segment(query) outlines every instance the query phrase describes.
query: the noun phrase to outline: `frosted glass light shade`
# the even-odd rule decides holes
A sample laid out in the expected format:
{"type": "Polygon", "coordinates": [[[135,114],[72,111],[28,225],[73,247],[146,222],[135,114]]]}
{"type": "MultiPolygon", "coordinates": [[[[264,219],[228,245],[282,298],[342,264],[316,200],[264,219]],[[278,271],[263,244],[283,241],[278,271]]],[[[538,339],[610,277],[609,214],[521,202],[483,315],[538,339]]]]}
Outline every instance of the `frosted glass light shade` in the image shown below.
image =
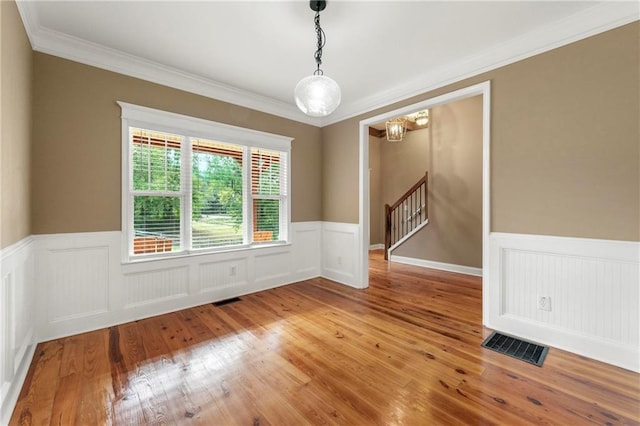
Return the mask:
{"type": "Polygon", "coordinates": [[[302,79],[296,86],[294,91],[296,104],[301,111],[308,115],[316,117],[322,117],[330,114],[339,106],[341,99],[341,91],[337,83],[332,79],[323,75],[312,75],[302,79]]]}

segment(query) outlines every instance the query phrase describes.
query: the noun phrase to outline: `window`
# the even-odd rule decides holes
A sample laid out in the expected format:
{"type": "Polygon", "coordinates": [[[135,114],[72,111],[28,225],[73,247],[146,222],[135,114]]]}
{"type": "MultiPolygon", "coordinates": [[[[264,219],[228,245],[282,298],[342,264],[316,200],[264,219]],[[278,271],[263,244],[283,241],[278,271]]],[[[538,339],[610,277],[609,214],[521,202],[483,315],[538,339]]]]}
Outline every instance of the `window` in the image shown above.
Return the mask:
{"type": "Polygon", "coordinates": [[[243,164],[244,148],[240,146],[228,145],[195,138],[192,142],[192,188],[191,192],[192,212],[191,219],[192,241],[192,247],[197,249],[242,244],[243,240],[243,164]]]}
{"type": "Polygon", "coordinates": [[[253,221],[253,241],[264,241],[279,240],[282,226],[280,213],[283,208],[283,203],[286,199],[282,186],[283,182],[286,182],[286,169],[281,153],[257,148],[251,148],[251,190],[253,221]]]}
{"type": "Polygon", "coordinates": [[[133,241],[133,252],[137,254],[168,252],[180,249],[181,243],[180,218],[182,210],[181,201],[181,136],[166,134],[131,128],[130,135],[132,158],[132,185],[131,196],[133,200],[133,227],[135,234],[133,241]]]}
{"type": "Polygon", "coordinates": [[[122,110],[123,156],[123,260],[153,258],[220,250],[250,248],[258,245],[288,242],[290,222],[289,175],[290,138],[269,134],[119,102],[122,110]]]}

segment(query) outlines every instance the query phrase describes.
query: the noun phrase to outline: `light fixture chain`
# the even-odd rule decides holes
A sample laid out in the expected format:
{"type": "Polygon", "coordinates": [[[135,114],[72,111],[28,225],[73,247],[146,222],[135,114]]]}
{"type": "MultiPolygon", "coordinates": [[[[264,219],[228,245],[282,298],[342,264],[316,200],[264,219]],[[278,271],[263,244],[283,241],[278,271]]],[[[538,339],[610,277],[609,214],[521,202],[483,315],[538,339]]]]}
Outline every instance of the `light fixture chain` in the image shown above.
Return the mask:
{"type": "Polygon", "coordinates": [[[316,12],[314,20],[315,24],[315,28],[317,37],[317,49],[314,56],[317,64],[317,69],[314,73],[314,75],[323,75],[323,71],[319,68],[322,63],[322,50],[326,42],[326,37],[324,32],[321,27],[320,22],[320,11],[316,12]]]}
{"type": "Polygon", "coordinates": [[[324,75],[321,68],[322,60],[322,51],[326,41],[325,34],[320,25],[320,11],[324,10],[326,6],[326,0],[310,0],[309,4],[311,9],[315,12],[314,22],[317,39],[317,46],[314,56],[317,68],[312,75],[304,78],[295,86],[294,95],[296,104],[301,111],[306,114],[313,117],[323,117],[329,115],[339,106],[341,99],[341,93],[340,88],[334,80],[324,75]]]}

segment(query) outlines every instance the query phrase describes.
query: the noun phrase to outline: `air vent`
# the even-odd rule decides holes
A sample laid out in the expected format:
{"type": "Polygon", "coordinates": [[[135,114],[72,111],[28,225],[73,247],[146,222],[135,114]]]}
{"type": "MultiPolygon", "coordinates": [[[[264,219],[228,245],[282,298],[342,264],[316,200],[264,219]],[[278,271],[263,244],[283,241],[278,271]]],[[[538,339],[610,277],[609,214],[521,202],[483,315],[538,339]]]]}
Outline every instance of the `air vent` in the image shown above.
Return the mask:
{"type": "Polygon", "coordinates": [[[213,306],[218,307],[233,303],[241,301],[241,299],[237,297],[235,297],[233,298],[227,299],[212,303],[213,306]]]}
{"type": "Polygon", "coordinates": [[[548,352],[548,347],[543,346],[513,337],[496,332],[493,332],[482,344],[482,346],[492,350],[515,358],[535,365],[541,367],[548,352]]]}

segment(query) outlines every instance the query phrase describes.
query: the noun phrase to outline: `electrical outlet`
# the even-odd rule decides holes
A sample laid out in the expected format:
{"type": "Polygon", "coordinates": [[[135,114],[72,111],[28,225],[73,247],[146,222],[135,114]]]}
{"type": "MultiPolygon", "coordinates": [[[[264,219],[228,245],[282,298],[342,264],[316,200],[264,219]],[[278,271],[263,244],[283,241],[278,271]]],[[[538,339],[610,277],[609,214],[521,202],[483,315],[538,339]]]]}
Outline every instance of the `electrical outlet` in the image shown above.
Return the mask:
{"type": "Polygon", "coordinates": [[[230,267],[229,272],[230,276],[235,276],[236,274],[236,267],[235,265],[230,267]]]}
{"type": "Polygon", "coordinates": [[[551,297],[549,296],[538,296],[538,309],[540,310],[547,311],[551,311],[551,297]]]}

